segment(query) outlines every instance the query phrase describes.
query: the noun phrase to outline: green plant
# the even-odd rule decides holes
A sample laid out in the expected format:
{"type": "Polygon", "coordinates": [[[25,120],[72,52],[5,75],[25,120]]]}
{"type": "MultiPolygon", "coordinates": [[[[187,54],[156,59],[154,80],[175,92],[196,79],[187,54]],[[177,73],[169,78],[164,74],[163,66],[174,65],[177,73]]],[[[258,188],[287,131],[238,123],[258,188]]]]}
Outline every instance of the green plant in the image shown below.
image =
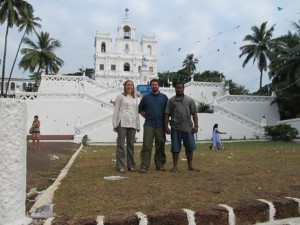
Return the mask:
{"type": "Polygon", "coordinates": [[[197,108],[197,112],[200,113],[213,113],[213,110],[209,107],[211,106],[205,103],[201,102],[199,104],[198,102],[197,108]]]}
{"type": "Polygon", "coordinates": [[[286,141],[290,141],[296,138],[296,137],[299,133],[297,129],[293,127],[289,124],[278,124],[280,125],[266,126],[265,125],[265,130],[266,136],[271,137],[272,140],[276,141],[281,140],[286,141]]]}
{"type": "Polygon", "coordinates": [[[81,141],[81,143],[83,146],[87,146],[88,145],[88,141],[90,141],[90,138],[89,140],[88,135],[84,135],[81,141]]]}

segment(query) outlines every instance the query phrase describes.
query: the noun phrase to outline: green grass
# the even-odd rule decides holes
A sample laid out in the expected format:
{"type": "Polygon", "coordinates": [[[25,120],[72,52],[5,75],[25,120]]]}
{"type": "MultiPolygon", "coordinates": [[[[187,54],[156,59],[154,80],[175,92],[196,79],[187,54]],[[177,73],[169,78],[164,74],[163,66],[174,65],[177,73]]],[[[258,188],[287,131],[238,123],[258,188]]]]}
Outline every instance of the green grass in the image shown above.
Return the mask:
{"type": "MultiPolygon", "coordinates": [[[[187,208],[193,210],[215,206],[219,204],[233,204],[262,198],[267,199],[273,199],[287,197],[287,196],[300,198],[300,144],[285,142],[266,142],[257,141],[253,142],[224,143],[227,150],[214,152],[208,149],[209,144],[198,144],[197,149],[194,153],[194,167],[199,168],[200,173],[188,171],[184,153],[180,153],[179,171],[175,173],[156,171],[153,160],[150,168],[147,174],[127,172],[123,175],[126,179],[115,181],[104,180],[104,176],[121,175],[115,171],[115,164],[113,160],[115,153],[115,146],[88,146],[78,156],[67,176],[55,193],[54,204],[54,210],[57,216],[84,217],[96,218],[98,215],[126,217],[140,211],[146,214],[170,210],[187,208]]],[[[166,169],[172,169],[172,159],[169,145],[166,146],[167,160],[166,169]]],[[[139,156],[141,146],[136,146],[135,158],[137,167],[140,163],[139,156]]]]}

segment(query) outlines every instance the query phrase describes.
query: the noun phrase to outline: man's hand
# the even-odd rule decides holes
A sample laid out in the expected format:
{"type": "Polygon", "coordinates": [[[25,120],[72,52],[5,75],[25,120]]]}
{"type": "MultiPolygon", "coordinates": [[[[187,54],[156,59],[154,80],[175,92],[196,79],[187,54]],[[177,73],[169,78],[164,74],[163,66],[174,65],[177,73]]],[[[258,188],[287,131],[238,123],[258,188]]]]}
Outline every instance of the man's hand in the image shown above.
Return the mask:
{"type": "Polygon", "coordinates": [[[144,119],[146,117],[146,113],[144,112],[140,112],[140,114],[144,119]]]}
{"type": "Polygon", "coordinates": [[[170,127],[165,127],[165,133],[169,135],[171,132],[169,128],[170,127]]]}

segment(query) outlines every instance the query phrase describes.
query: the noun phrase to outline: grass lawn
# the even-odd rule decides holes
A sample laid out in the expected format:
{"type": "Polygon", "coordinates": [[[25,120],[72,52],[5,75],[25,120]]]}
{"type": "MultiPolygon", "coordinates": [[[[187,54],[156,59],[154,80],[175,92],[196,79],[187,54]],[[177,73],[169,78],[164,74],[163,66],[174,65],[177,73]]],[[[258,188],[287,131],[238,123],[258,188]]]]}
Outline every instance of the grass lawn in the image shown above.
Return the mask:
{"type": "MultiPolygon", "coordinates": [[[[268,200],[286,197],[295,197],[300,198],[300,143],[255,141],[248,142],[224,143],[227,150],[212,151],[208,149],[209,144],[198,144],[197,149],[194,153],[194,167],[199,168],[200,172],[188,171],[184,152],[180,152],[179,171],[175,173],[168,172],[172,167],[172,158],[170,152],[170,145],[166,145],[167,161],[166,167],[168,170],[164,172],[156,171],[153,160],[149,171],[145,174],[130,172],[123,174],[116,173],[114,160],[115,146],[88,146],[79,154],[67,176],[62,182],[61,186],[56,190],[54,200],[54,210],[58,217],[62,216],[95,218],[100,215],[125,217],[140,212],[147,214],[175,209],[176,210],[185,208],[193,210],[224,204],[229,205],[262,198],[268,200]],[[104,176],[123,175],[125,179],[115,181],[105,180],[104,176]]],[[[139,153],[142,146],[136,146],[135,159],[138,168],[140,164],[139,153]]]]}

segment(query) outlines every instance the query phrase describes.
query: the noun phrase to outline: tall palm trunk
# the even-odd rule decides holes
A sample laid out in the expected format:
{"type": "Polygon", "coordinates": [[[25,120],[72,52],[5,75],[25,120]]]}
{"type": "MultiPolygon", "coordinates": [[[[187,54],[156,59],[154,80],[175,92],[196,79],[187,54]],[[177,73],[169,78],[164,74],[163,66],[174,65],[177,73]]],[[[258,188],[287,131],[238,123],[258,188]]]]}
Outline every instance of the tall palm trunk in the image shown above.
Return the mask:
{"type": "Polygon", "coordinates": [[[7,96],[7,93],[8,91],[11,78],[14,68],[18,55],[19,51],[21,46],[26,33],[26,29],[19,44],[15,58],[11,69],[8,81],[8,84],[6,88],[5,96],[7,96]]]}
{"type": "Polygon", "coordinates": [[[261,70],[260,73],[260,90],[262,87],[262,82],[263,70],[261,70]]]}
{"type": "Polygon", "coordinates": [[[2,77],[1,82],[2,80],[1,85],[1,92],[0,97],[4,97],[3,92],[4,94],[4,87],[5,71],[6,58],[7,44],[7,40],[9,28],[9,27],[8,23],[7,25],[5,37],[4,53],[3,54],[2,69],[2,77]]]}

